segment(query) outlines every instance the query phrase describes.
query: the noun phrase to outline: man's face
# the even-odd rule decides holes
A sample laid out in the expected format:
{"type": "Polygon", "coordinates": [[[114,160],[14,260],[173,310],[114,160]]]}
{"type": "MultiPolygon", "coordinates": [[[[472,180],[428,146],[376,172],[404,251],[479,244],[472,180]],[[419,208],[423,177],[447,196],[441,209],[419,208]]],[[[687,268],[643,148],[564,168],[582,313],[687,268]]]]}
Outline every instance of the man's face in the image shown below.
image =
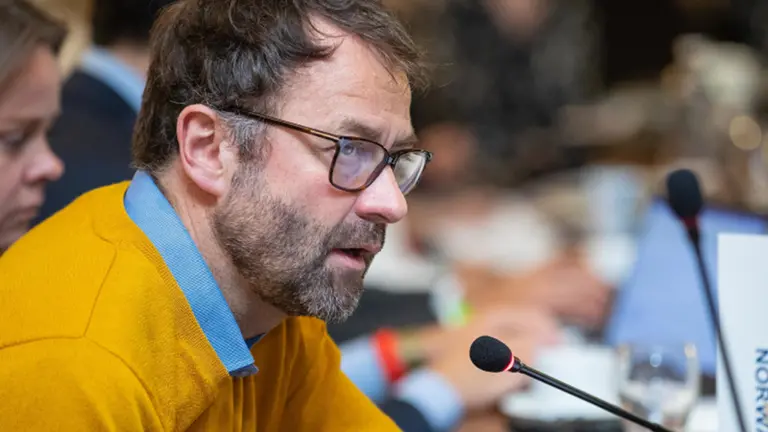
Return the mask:
{"type": "MultiPolygon", "coordinates": [[[[286,128],[268,126],[265,142],[256,144],[270,146],[265,162],[241,161],[228,194],[213,216],[214,232],[241,275],[262,299],[290,315],[314,316],[329,321],[345,320],[354,310],[363,291],[363,278],[375,254],[383,245],[386,225],[403,219],[408,209],[390,168],[385,169],[370,187],[359,193],[350,193],[336,189],[329,183],[329,170],[334,151],[331,142],[286,128]]],[[[321,31],[339,36],[333,42],[341,44],[330,59],[313,63],[294,78],[285,95],[285,103],[277,116],[284,120],[333,133],[371,139],[389,148],[395,143],[411,139],[413,132],[410,122],[410,92],[405,77],[393,76],[370,49],[355,38],[341,35],[337,29],[319,24],[321,31]],[[364,129],[375,133],[371,136],[361,135],[364,129]]]]}

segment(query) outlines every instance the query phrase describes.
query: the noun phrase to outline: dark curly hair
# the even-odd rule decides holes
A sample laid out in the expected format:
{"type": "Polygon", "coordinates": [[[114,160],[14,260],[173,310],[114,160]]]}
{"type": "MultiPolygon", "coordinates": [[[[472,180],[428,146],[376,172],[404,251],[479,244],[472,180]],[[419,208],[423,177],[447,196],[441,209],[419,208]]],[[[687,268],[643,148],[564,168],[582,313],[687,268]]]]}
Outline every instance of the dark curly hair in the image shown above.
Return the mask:
{"type": "MultiPolygon", "coordinates": [[[[330,56],[334,49],[317,43],[312,31],[312,19],[322,19],[363,40],[375,50],[392,71],[405,72],[413,88],[419,89],[426,83],[421,54],[401,24],[376,0],[181,0],[170,6],[158,19],[152,33],[151,50],[152,56],[143,103],[134,134],[133,157],[135,167],[155,173],[163,169],[179,150],[176,135],[176,119],[185,106],[201,102],[222,112],[233,105],[247,104],[250,109],[269,114],[287,78],[294,71],[309,63],[330,56]]],[[[249,123],[231,127],[242,154],[252,153],[253,124],[249,123]]]]}

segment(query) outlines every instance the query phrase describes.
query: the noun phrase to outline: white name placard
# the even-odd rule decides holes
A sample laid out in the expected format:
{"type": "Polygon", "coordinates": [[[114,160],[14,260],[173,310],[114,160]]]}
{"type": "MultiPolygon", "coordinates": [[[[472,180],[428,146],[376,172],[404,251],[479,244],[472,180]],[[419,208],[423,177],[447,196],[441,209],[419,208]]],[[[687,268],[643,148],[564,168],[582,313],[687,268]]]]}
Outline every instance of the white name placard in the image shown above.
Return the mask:
{"type": "MultiPolygon", "coordinates": [[[[722,234],[718,236],[718,272],[717,285],[720,319],[728,350],[743,414],[749,431],[768,432],[768,236],[758,235],[722,234]]],[[[738,425],[721,356],[719,354],[717,368],[717,396],[719,431],[739,431],[738,425]]]]}

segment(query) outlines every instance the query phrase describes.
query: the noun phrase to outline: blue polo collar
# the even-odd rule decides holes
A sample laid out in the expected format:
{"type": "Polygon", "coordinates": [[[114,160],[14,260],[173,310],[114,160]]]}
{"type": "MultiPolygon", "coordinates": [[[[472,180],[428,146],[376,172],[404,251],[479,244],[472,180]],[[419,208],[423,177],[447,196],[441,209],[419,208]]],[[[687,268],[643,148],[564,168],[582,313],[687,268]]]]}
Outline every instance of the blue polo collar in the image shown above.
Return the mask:
{"type": "Polygon", "coordinates": [[[208,267],[187,230],[171,205],[157,186],[150,175],[142,171],[137,171],[124,197],[125,208],[130,217],[148,237],[162,257],[188,301],[196,319],[221,361],[232,376],[241,377],[254,374],[258,371],[249,348],[256,340],[245,340],[225,299],[208,267]]]}

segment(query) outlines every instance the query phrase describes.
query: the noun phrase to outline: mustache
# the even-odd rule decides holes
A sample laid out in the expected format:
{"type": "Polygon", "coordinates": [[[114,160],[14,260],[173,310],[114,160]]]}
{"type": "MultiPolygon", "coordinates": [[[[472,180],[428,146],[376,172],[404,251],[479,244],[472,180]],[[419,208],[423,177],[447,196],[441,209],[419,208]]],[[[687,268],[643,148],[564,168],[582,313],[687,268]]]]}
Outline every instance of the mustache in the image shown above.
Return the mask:
{"type": "Polygon", "coordinates": [[[374,245],[383,247],[386,235],[386,226],[383,224],[379,224],[364,222],[357,222],[353,224],[339,225],[329,234],[327,244],[327,249],[342,248],[351,248],[358,247],[362,245],[374,245]]]}

